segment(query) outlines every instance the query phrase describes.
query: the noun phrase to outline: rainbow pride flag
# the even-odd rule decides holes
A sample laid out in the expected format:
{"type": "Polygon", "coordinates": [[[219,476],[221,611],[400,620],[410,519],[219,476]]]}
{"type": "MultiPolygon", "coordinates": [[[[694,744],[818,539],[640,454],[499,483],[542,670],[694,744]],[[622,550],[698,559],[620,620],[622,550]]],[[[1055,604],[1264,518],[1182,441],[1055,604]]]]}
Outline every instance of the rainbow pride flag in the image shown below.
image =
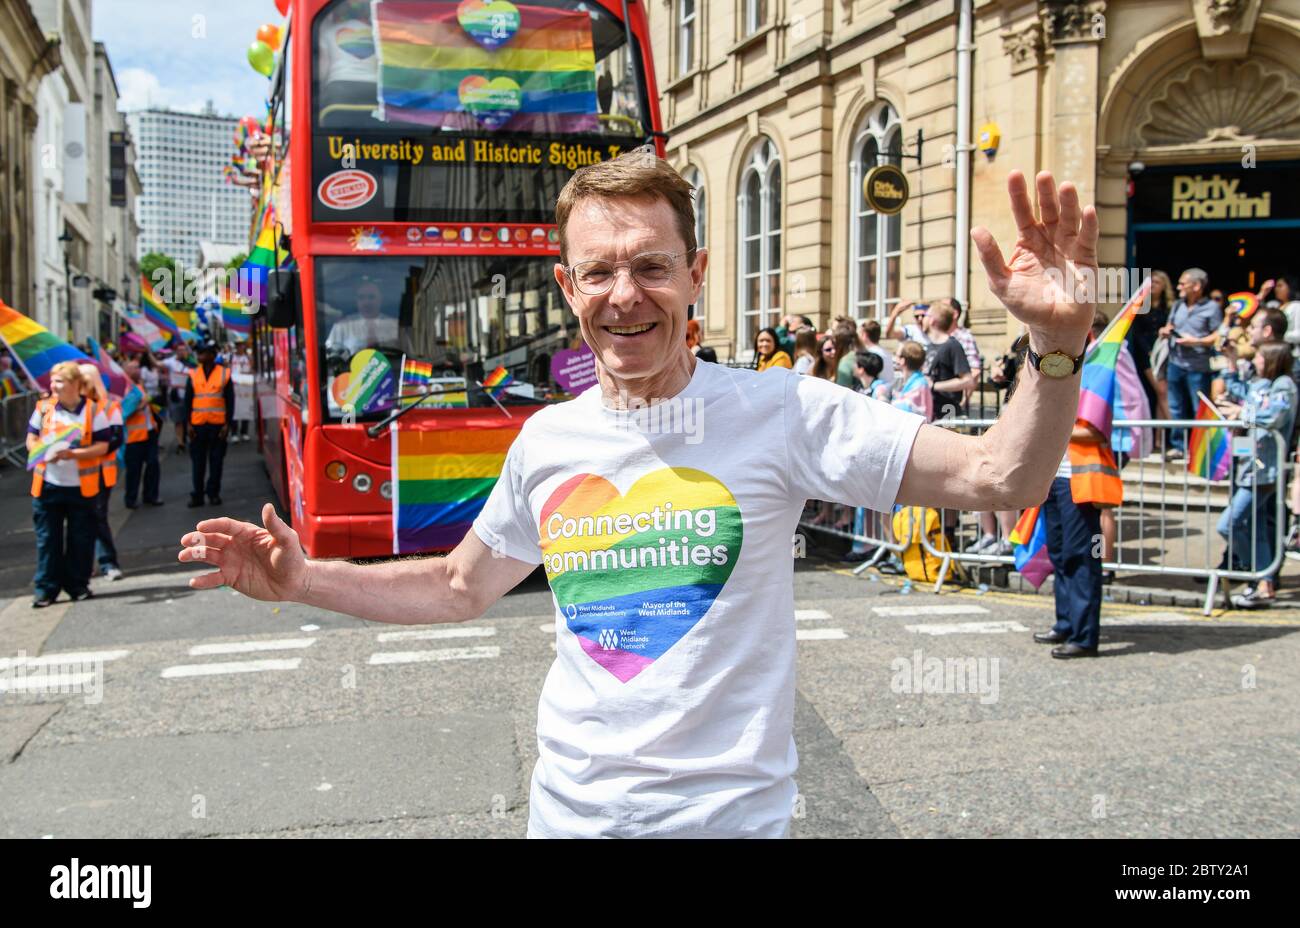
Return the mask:
{"type": "MultiPolygon", "coordinates": [[[[268,203],[263,208],[258,224],[258,232],[252,249],[240,268],[236,287],[237,295],[256,307],[264,301],[269,271],[276,266],[277,241],[275,225],[276,217],[274,208],[268,203]]],[[[279,266],[285,266],[290,258],[289,252],[280,250],[279,255],[279,266]]]]}
{"type": "Polygon", "coordinates": [[[17,362],[31,381],[37,383],[43,389],[48,390],[50,369],[56,364],[63,361],[90,362],[90,358],[33,320],[13,309],[0,300],[0,340],[12,353],[17,362]]]}
{"type": "MultiPolygon", "coordinates": [[[[1089,349],[1082,370],[1081,392],[1077,417],[1091,425],[1104,436],[1111,436],[1115,409],[1132,404],[1122,394],[1123,384],[1127,381],[1117,373],[1122,348],[1133,320],[1149,297],[1151,285],[1149,277],[1134,293],[1121,311],[1111,322],[1089,349]]],[[[1130,390],[1133,382],[1128,381],[1130,390]]]]}
{"type": "Polygon", "coordinates": [[[489,4],[476,0],[434,6],[422,0],[378,0],[373,5],[373,21],[379,59],[378,101],[382,120],[464,129],[486,128],[538,132],[580,132],[598,129],[594,50],[590,13],[522,5],[496,15],[489,4]]]}
{"type": "MultiPolygon", "coordinates": [[[[1218,427],[1189,428],[1187,466],[1188,473],[1211,480],[1222,480],[1227,477],[1231,468],[1231,438],[1226,428],[1218,427]]],[[[1196,416],[1197,421],[1222,421],[1223,418],[1205,396],[1198,394],[1198,406],[1196,416]]]]}
{"type": "Polygon", "coordinates": [[[88,345],[92,354],[92,359],[100,371],[105,388],[109,393],[120,397],[125,395],[129,386],[128,379],[123,370],[107,351],[92,337],[88,337],[88,345]]]}
{"type": "Polygon", "coordinates": [[[494,399],[498,400],[514,382],[513,378],[503,366],[499,366],[485,378],[482,385],[485,391],[494,399]]]}
{"type": "Polygon", "coordinates": [[[483,506],[501,472],[507,451],[522,427],[522,422],[457,424],[455,429],[423,429],[418,422],[408,428],[401,419],[391,428],[391,457],[394,475],[392,499],[393,552],[399,554],[451,549],[460,541],[483,506]]]}
{"type": "Polygon", "coordinates": [[[1032,507],[1024,511],[1009,537],[1014,546],[1013,552],[1016,569],[1035,589],[1039,589],[1048,575],[1052,573],[1054,568],[1049,556],[1046,541],[1046,531],[1045,520],[1040,517],[1040,507],[1032,507]]]}
{"type": "Polygon", "coordinates": [[[1258,308],[1259,301],[1256,295],[1248,291],[1232,293],[1227,298],[1227,304],[1225,308],[1225,314],[1229,316],[1236,314],[1238,322],[1244,322],[1249,320],[1258,308]]]}
{"type": "Polygon", "coordinates": [[[176,317],[168,306],[156,296],[152,285],[147,276],[142,275],[140,280],[142,309],[145,317],[163,333],[176,338],[182,339],[181,330],[176,317]]]}
{"type": "Polygon", "coordinates": [[[242,300],[227,289],[223,289],[218,296],[220,315],[223,326],[235,341],[245,341],[251,337],[252,321],[253,317],[242,300]]]}
{"type": "Polygon", "coordinates": [[[417,402],[429,392],[433,379],[433,367],[431,362],[404,356],[400,375],[399,388],[400,405],[404,408],[417,402]]]}
{"type": "Polygon", "coordinates": [[[39,464],[44,463],[51,454],[57,450],[69,447],[81,440],[81,427],[74,425],[70,425],[57,430],[50,434],[41,438],[37,442],[28,452],[26,469],[30,471],[35,469],[39,464]]]}
{"type": "Polygon", "coordinates": [[[133,333],[138,336],[152,351],[159,351],[167,345],[170,339],[170,335],[162,330],[140,310],[124,308],[118,310],[133,333]]]}

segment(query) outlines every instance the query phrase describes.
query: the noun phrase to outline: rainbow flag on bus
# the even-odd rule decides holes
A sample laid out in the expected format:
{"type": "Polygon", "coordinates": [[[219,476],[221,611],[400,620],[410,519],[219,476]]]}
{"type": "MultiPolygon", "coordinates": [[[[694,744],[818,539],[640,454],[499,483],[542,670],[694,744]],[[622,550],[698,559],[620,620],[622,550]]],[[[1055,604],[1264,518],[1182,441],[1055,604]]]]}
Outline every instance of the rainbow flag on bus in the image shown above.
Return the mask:
{"type": "Polygon", "coordinates": [[[86,355],[33,320],[13,309],[0,300],[0,340],[12,353],[18,364],[31,380],[45,390],[49,390],[49,374],[54,365],[62,361],[91,362],[86,355]]]}
{"type": "Polygon", "coordinates": [[[399,396],[400,406],[404,408],[416,403],[430,391],[433,378],[433,366],[431,362],[404,356],[399,381],[399,396]]]}
{"type": "Polygon", "coordinates": [[[279,258],[279,266],[285,266],[291,258],[289,252],[278,249],[275,209],[268,202],[263,208],[257,224],[258,231],[252,249],[239,270],[236,288],[237,294],[254,307],[260,306],[265,298],[269,271],[276,266],[277,250],[279,258]]]}
{"type": "Polygon", "coordinates": [[[378,0],[371,6],[379,67],[378,100],[381,120],[467,130],[508,128],[511,132],[560,133],[595,131],[599,126],[591,14],[584,10],[563,10],[531,5],[487,4],[479,0],[444,5],[434,14],[424,0],[378,0]]]}
{"type": "Polygon", "coordinates": [[[225,330],[230,334],[234,341],[245,341],[251,337],[251,333],[253,316],[246,305],[238,296],[223,288],[217,298],[220,309],[220,317],[225,330]]]}
{"type": "Polygon", "coordinates": [[[1015,527],[1009,537],[1014,546],[1014,561],[1017,570],[1037,591],[1054,568],[1047,550],[1045,521],[1040,515],[1040,507],[1031,507],[1023,512],[1015,527]]]}
{"type": "MultiPolygon", "coordinates": [[[[1228,429],[1221,427],[1189,428],[1187,466],[1188,473],[1210,480],[1222,480],[1227,477],[1231,468],[1231,437],[1228,429]]],[[[1204,395],[1198,394],[1198,406],[1195,418],[1199,421],[1222,421],[1223,418],[1204,395]]]]}
{"type": "Polygon", "coordinates": [[[399,419],[390,430],[393,477],[392,508],[393,552],[397,554],[450,549],[470,530],[471,523],[481,510],[503,468],[506,454],[522,427],[522,422],[491,422],[458,424],[456,430],[421,428],[421,422],[407,426],[399,419]]]}

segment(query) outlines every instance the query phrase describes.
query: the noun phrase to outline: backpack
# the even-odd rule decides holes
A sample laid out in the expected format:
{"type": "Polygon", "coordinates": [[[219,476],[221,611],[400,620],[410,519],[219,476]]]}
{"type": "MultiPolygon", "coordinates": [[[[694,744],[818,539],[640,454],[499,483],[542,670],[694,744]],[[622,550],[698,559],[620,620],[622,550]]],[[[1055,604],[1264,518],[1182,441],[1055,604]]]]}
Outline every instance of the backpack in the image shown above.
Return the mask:
{"type": "MultiPolygon", "coordinates": [[[[939,512],[931,507],[910,506],[899,509],[891,519],[895,539],[909,539],[901,555],[906,575],[913,581],[934,582],[938,577],[942,561],[921,546],[922,532],[933,549],[945,552],[951,551],[951,546],[941,529],[939,512]]],[[[950,561],[949,578],[964,577],[964,570],[959,561],[950,561]]]]}

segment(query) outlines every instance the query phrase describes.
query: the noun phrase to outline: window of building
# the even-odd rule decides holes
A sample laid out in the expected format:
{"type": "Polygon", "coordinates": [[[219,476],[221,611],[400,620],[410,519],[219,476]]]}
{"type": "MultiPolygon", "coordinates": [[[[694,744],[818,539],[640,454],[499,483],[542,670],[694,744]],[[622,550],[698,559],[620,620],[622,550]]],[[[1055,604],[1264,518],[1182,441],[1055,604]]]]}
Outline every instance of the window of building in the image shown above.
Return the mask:
{"type": "Polygon", "coordinates": [[[693,69],[695,60],[696,30],[698,19],[695,0],[678,0],[678,76],[684,75],[693,69]]]}
{"type": "Polygon", "coordinates": [[[781,167],[775,145],[765,137],[755,145],[741,174],[738,202],[740,241],[739,282],[739,314],[737,332],[737,354],[752,353],[753,339],[761,328],[776,325],[781,312],[781,167]]]}
{"type": "MultiPolygon", "coordinates": [[[[696,168],[690,166],[682,176],[694,189],[695,233],[697,249],[707,247],[706,235],[707,221],[707,201],[706,192],[702,176],[696,168]]],[[[694,318],[703,318],[706,294],[702,288],[699,299],[695,305],[694,318]]]]}
{"type": "Polygon", "coordinates": [[[767,20],[767,0],[743,0],[744,6],[744,35],[751,35],[765,25],[767,20]]]}
{"type": "Polygon", "coordinates": [[[902,214],[882,215],[871,209],[866,201],[862,183],[867,174],[877,164],[890,163],[901,166],[902,130],[896,111],[889,104],[882,104],[867,114],[855,136],[850,173],[850,200],[852,207],[849,243],[850,305],[855,318],[875,318],[883,321],[899,297],[901,270],[901,240],[902,214]]]}

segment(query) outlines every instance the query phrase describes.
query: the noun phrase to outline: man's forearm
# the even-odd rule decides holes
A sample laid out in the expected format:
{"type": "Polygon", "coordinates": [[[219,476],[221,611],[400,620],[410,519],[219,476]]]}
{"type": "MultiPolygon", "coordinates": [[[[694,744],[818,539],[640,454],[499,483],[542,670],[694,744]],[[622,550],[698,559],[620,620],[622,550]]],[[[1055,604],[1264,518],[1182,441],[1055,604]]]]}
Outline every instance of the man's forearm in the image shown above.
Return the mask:
{"type": "Polygon", "coordinates": [[[480,610],[467,589],[459,589],[447,557],[395,561],[362,566],[345,561],[309,560],[305,589],[301,599],[305,604],[343,613],[368,620],[396,624],[429,624],[465,621],[477,616],[480,610]]]}
{"type": "Polygon", "coordinates": [[[1060,379],[1047,377],[1026,361],[1021,367],[1018,383],[1010,401],[994,425],[981,437],[983,454],[990,463],[1006,496],[997,509],[1024,508],[1040,504],[1047,497],[1053,477],[1067,448],[1072,432],[1079,400],[1080,374],[1060,379]]]}

